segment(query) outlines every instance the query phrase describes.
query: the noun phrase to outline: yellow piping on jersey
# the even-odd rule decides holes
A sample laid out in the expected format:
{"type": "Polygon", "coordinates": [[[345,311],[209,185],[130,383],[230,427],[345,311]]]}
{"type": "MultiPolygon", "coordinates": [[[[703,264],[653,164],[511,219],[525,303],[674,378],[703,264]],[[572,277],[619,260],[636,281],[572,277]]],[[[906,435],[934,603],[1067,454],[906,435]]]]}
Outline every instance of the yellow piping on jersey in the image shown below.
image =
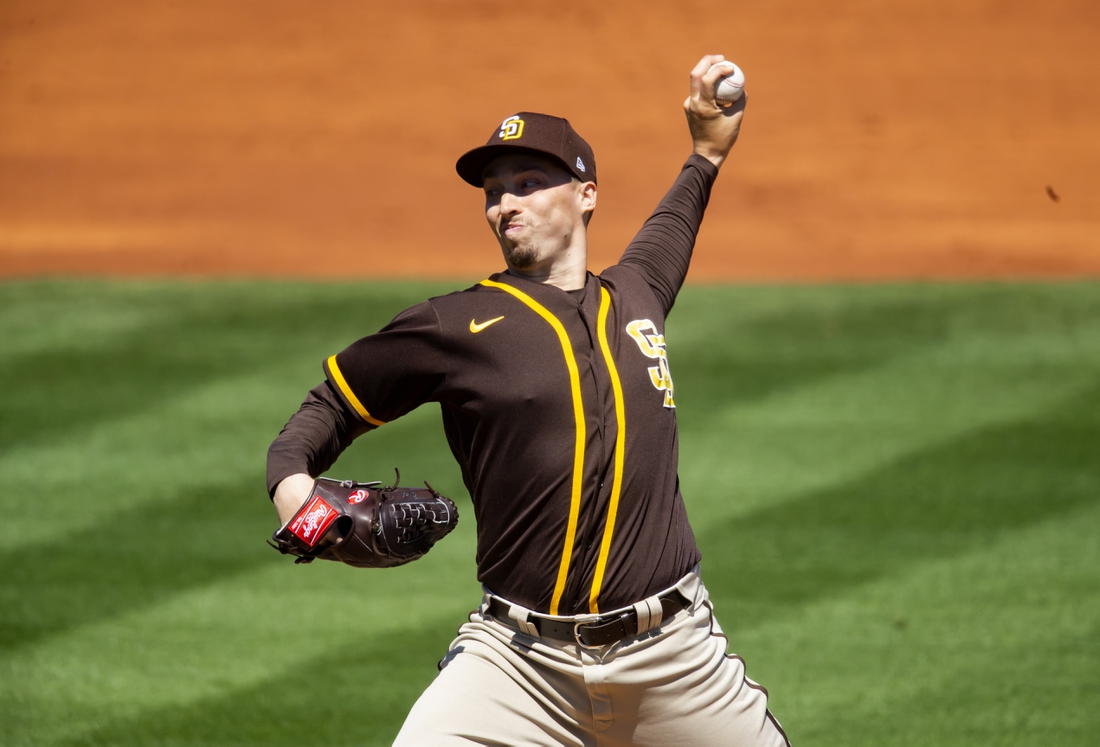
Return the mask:
{"type": "Polygon", "coordinates": [[[372,417],[353,392],[345,379],[336,362],[336,355],[332,355],[327,360],[328,369],[331,374],[334,381],[358,414],[367,422],[376,426],[383,426],[385,422],[372,417]]]}
{"type": "Polygon", "coordinates": [[[569,375],[573,404],[576,432],[575,450],[570,508],[563,551],[550,607],[550,615],[557,615],[560,602],[566,583],[579,515],[582,488],[586,432],[585,419],[581,394],[579,372],[571,344],[564,326],[551,312],[525,293],[508,285],[487,279],[481,281],[481,285],[502,290],[510,294],[525,304],[545,320],[554,330],[559,338],[569,375]]]}
{"type": "Polygon", "coordinates": [[[601,286],[601,300],[599,309],[597,329],[599,344],[607,366],[613,390],[617,425],[613,482],[609,502],[607,517],[589,600],[590,613],[598,613],[598,599],[611,546],[621,489],[624,469],[625,433],[626,426],[624,400],[621,383],[608,341],[606,332],[608,313],[611,306],[610,294],[605,287],[601,286]]]}

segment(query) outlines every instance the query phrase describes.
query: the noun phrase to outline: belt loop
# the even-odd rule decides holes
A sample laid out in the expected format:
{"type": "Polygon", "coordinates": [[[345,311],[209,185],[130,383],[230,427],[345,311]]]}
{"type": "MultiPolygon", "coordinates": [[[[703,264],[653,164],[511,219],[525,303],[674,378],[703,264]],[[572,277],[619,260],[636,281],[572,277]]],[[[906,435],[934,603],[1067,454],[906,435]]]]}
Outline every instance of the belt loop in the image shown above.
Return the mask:
{"type": "Polygon", "coordinates": [[[689,601],[689,616],[693,616],[695,611],[700,603],[700,597],[704,592],[704,588],[701,580],[700,565],[696,564],[674,587],[682,595],[684,599],[689,601]]]}
{"type": "Polygon", "coordinates": [[[659,596],[652,596],[634,604],[633,608],[637,616],[637,631],[635,635],[640,635],[656,627],[661,623],[663,616],[663,608],[659,596]]]}
{"type": "Polygon", "coordinates": [[[530,622],[529,618],[531,611],[516,604],[508,603],[509,607],[508,614],[509,618],[515,621],[522,632],[531,637],[536,638],[540,637],[538,630],[534,623],[530,622]]]}

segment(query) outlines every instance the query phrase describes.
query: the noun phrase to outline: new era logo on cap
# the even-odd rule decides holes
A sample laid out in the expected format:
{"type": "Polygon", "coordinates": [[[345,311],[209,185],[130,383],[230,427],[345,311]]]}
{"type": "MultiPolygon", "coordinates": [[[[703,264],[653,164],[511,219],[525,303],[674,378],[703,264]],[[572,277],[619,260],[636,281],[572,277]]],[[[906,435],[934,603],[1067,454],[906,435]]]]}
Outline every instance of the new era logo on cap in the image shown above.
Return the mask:
{"type": "Polygon", "coordinates": [[[456,170],[467,183],[478,187],[482,186],[484,170],[493,159],[505,154],[525,150],[548,156],[560,163],[563,168],[582,181],[596,182],[596,164],[591,147],[579,136],[566,119],[533,112],[519,112],[508,117],[495,128],[485,145],[472,149],[458,159],[456,170]]]}

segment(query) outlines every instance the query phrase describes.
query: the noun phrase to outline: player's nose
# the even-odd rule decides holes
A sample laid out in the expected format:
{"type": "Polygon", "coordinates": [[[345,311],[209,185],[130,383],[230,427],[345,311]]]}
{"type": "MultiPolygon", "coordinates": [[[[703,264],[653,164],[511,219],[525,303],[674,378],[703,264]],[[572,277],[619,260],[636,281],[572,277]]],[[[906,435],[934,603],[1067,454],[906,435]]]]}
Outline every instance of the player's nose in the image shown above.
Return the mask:
{"type": "Polygon", "coordinates": [[[499,208],[502,215],[506,215],[511,216],[521,211],[521,202],[519,196],[509,191],[504,191],[501,195],[499,204],[499,208]]]}

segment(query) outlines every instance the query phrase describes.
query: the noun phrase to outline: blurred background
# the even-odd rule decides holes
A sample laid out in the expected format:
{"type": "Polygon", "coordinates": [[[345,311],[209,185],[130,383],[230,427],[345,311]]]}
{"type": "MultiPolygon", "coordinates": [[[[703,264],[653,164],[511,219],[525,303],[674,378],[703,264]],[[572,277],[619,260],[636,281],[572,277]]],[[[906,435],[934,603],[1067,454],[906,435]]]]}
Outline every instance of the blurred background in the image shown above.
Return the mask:
{"type": "Polygon", "coordinates": [[[295,566],[263,544],[278,525],[264,487],[265,449],[322,374],[320,361],[424,298],[463,287],[501,268],[500,252],[483,223],[482,197],[454,174],[453,161],[519,109],[565,115],[594,146],[601,176],[591,269],[610,265],[669,185],[691,149],[681,108],[689,70],[704,53],[721,52],[745,69],[750,103],[741,139],[715,187],[690,276],[666,328],[681,433],[680,479],[720,621],[796,746],[1094,745],[1100,729],[1100,196],[1100,5],[1093,0],[890,0],[599,3],[266,1],[180,2],[5,0],[0,4],[0,680],[0,746],[389,744],[466,613],[477,604],[474,512],[432,406],[359,439],[330,471],[333,476],[431,483],[456,499],[463,518],[455,532],[418,563],[377,573],[326,563],[295,566]]]}
{"type": "Polygon", "coordinates": [[[280,0],[185,2],[6,0],[0,7],[0,276],[62,273],[343,277],[479,275],[499,261],[480,218],[480,197],[453,173],[456,156],[485,140],[499,121],[521,109],[565,115],[595,147],[601,174],[599,217],[593,222],[596,266],[610,265],[670,182],[690,146],[680,109],[690,69],[703,53],[722,52],[746,70],[750,105],[742,138],[705,224],[693,278],[742,279],[1064,275],[1100,271],[1100,137],[1100,6],[1088,0],[955,0],[700,2],[513,3],[484,0],[333,1],[308,5],[280,0]]]}

